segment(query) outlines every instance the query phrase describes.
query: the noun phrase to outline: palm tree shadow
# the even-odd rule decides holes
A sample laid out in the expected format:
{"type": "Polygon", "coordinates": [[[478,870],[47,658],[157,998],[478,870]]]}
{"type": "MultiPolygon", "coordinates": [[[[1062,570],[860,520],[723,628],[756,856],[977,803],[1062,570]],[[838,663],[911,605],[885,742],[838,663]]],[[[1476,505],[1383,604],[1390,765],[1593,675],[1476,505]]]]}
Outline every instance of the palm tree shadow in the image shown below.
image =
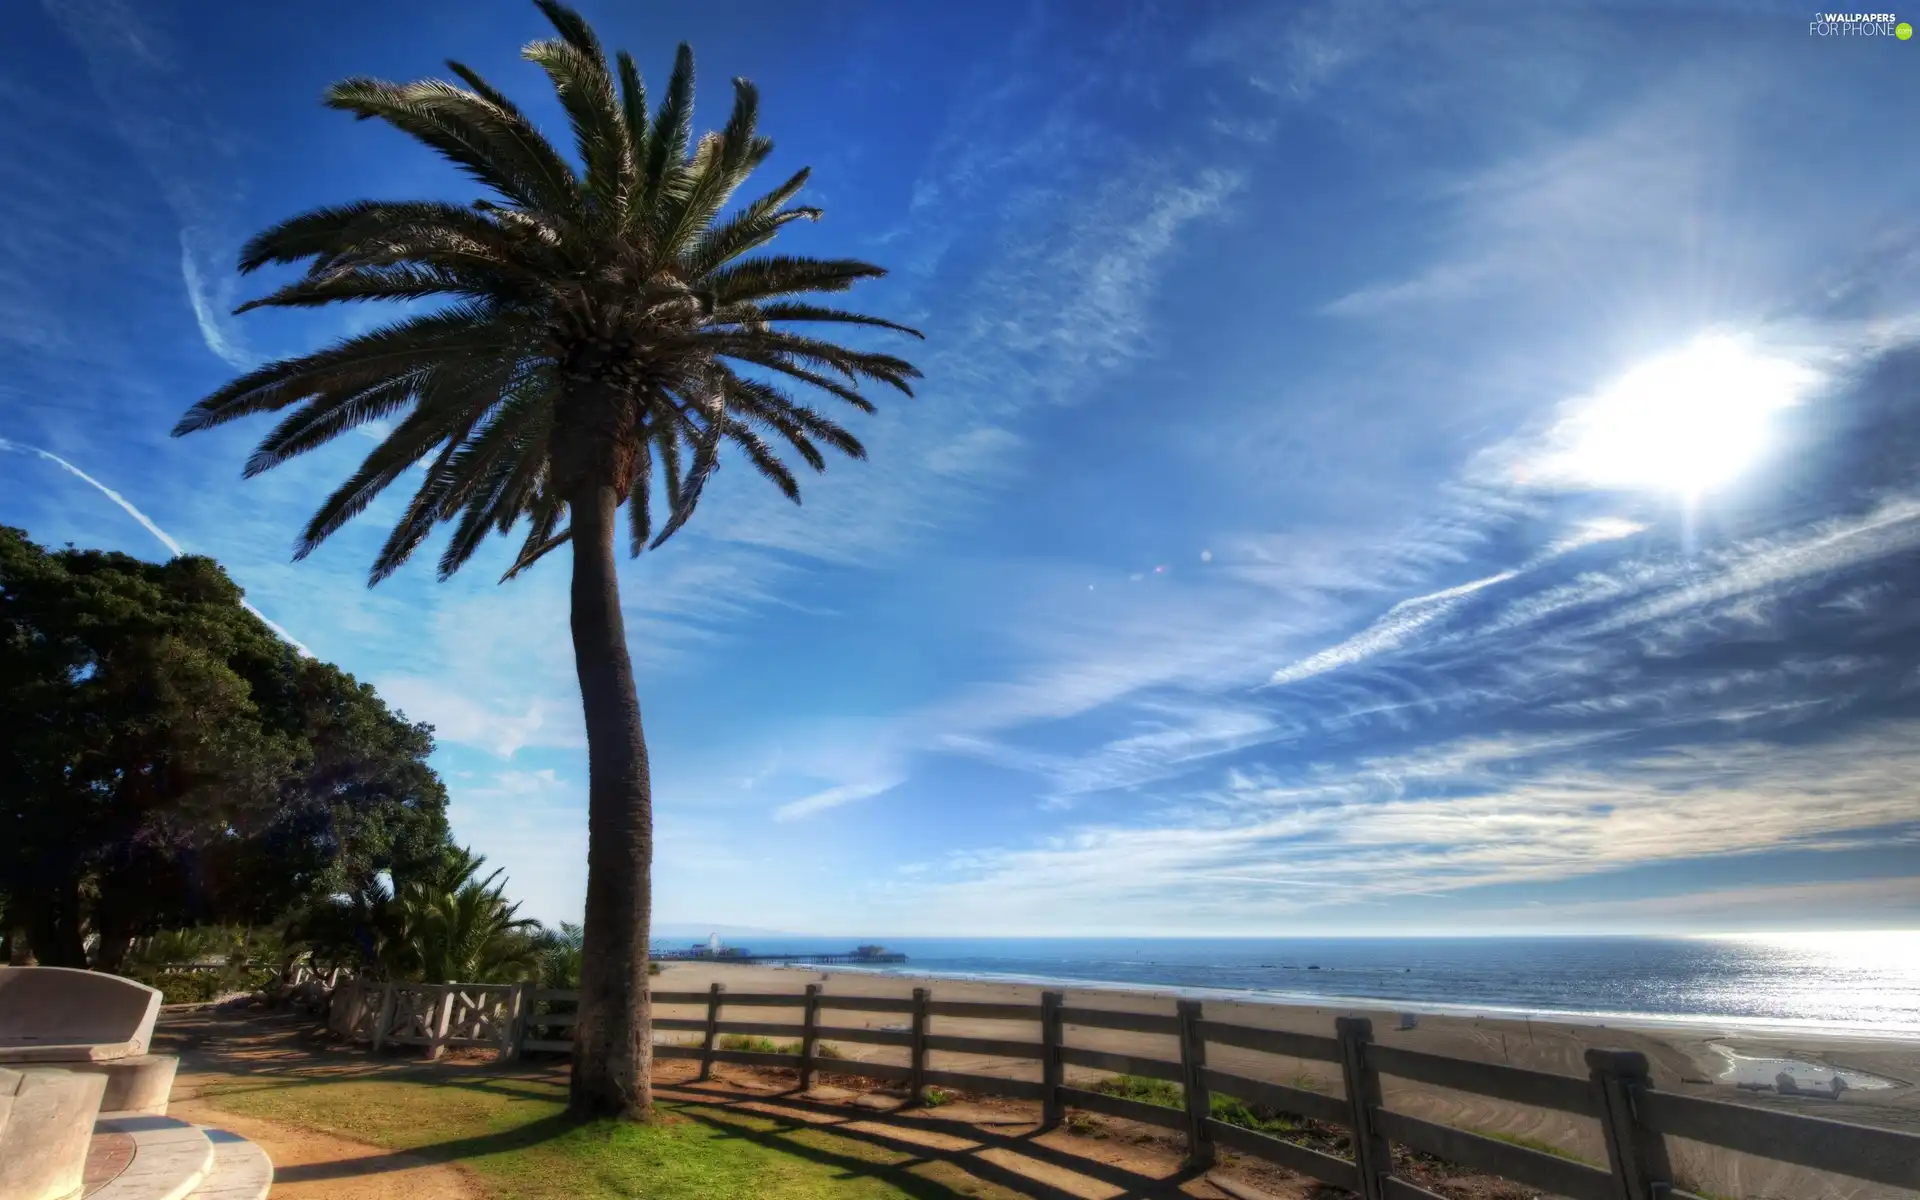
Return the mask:
{"type": "Polygon", "coordinates": [[[392,1151],[355,1158],[277,1168],[274,1176],[277,1183],[319,1182],[364,1177],[422,1166],[461,1162],[472,1158],[524,1150],[546,1143],[579,1126],[580,1122],[562,1113],[529,1122],[514,1128],[477,1136],[454,1139],[400,1151],[392,1151]]]}

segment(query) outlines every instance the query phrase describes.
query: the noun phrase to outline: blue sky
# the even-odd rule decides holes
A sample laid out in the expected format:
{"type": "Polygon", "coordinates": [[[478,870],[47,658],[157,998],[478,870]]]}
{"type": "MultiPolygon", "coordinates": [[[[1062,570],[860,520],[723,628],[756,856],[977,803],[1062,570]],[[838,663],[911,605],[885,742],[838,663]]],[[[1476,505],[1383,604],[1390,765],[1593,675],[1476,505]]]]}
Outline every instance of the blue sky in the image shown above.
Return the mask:
{"type": "MultiPolygon", "coordinates": [[[[861,255],[893,268],[864,305],[926,329],[924,389],[856,425],[872,461],[835,466],[794,510],[746,471],[721,472],[690,529],[622,574],[655,776],[657,920],[843,934],[1291,934],[1911,927],[1920,923],[1920,134],[1920,44],[1810,36],[1802,7],[1328,4],[629,5],[589,2],[583,11],[657,81],[681,38],[699,55],[708,127],[734,74],[761,85],[771,182],[806,164],[827,219],[782,239],[790,252],[861,255]]],[[[299,208],[354,198],[468,194],[456,174],[395,134],[321,109],[321,88],[351,73],[413,79],[457,56],[565,133],[540,73],[516,55],[544,26],[530,4],[429,0],[301,6],[53,0],[12,12],[0,51],[0,440],[0,518],[41,538],[164,555],[163,537],[225,562],[266,617],[437,728],[457,836],[506,868],[532,916],[575,917],[584,891],[584,762],[559,559],[498,587],[505,545],[445,586],[419,563],[370,592],[362,581],[398,502],[383,502],[304,563],[288,561],[302,519],[372,444],[358,435],[252,482],[238,470],[265,423],[171,441],[178,413],[240,368],[369,327],[378,311],[226,316],[262,286],[231,267],[242,239],[299,208]]]]}

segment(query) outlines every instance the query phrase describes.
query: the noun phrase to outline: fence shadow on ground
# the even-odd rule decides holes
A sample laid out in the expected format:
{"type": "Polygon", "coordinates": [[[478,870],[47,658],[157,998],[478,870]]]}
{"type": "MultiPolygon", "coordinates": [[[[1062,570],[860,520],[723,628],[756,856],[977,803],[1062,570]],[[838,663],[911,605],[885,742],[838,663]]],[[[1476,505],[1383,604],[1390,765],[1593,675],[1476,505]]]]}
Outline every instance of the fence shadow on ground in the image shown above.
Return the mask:
{"type": "Polygon", "coordinates": [[[810,1130],[854,1140],[910,1157],[883,1170],[902,1173],[921,1163],[945,1162],[978,1179],[1039,1200],[1078,1200],[1085,1193],[1056,1186],[984,1155],[991,1151],[1031,1160],[1047,1171],[1069,1174],[1121,1190],[1110,1200],[1156,1200],[1181,1196],[1183,1185],[1205,1174],[1192,1168],[1156,1178],[1038,1141],[1040,1129],[1012,1135],[975,1122],[946,1119],[926,1114],[848,1109],[846,1105],[810,1100],[795,1092],[761,1093],[706,1084],[664,1083],[655,1089],[659,1097],[692,1105],[679,1111],[692,1119],[727,1129],[731,1134],[824,1162],[839,1160],[791,1139],[791,1133],[810,1130]],[[779,1123],[774,1131],[755,1131],[725,1119],[728,1112],[743,1112],[779,1123]],[[961,1147],[934,1145],[911,1135],[930,1134],[970,1144],[961,1147]]]}

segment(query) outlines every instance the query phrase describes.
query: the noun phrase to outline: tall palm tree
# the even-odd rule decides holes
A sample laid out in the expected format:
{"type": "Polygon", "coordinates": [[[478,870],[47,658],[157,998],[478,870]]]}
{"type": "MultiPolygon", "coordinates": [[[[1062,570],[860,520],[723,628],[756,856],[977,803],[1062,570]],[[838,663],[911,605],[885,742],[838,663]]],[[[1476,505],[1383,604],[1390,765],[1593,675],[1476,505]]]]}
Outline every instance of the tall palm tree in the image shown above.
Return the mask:
{"type": "Polygon", "coordinates": [[[614,545],[619,505],[628,506],[631,551],[658,546],[687,522],[726,445],[797,503],[798,483],[769,438],[821,471],[824,447],[861,459],[864,448],[845,428],[789,392],[794,384],[872,412],[863,385],[884,384],[909,395],[917,370],[905,360],[796,330],[809,322],[916,331],[815,300],[885,273],[864,261],[754,255],[791,222],[821,215],[793,202],[808,178],[804,169],[755,200],[729,209],[731,198],[773,148],[756,130],[757,91],[735,79],[733,110],[723,129],[692,139],[693,57],[683,44],[656,113],[632,58],[622,51],[613,70],[588,24],[554,0],[536,0],[559,34],[522,52],[549,75],[574,133],[578,163],[561,154],[502,92],[459,62],[447,64],[459,84],[346,79],[326,92],[328,106],[395,125],[462,169],[490,194],[468,206],[429,201],[360,202],[303,213],[258,235],[241,251],[241,271],[304,261],[305,276],[243,307],[310,307],[351,300],[440,301],[440,305],[310,354],[275,362],[243,375],[189,409],[173,432],[181,435],[260,412],[293,409],[261,442],[244,471],[253,476],[370,421],[396,418],[390,432],[314,515],[295,545],[300,559],[419,463],[426,475],[372,566],[373,583],[399,568],[441,521],[455,524],[438,568],[443,579],[465,564],[490,533],[527,526],[507,579],[571,542],[571,627],[589,745],[589,844],[582,997],[573,1053],[571,1107],[578,1115],[643,1116],[650,1103],[647,971],[652,825],[648,762],[616,583],[614,545]],[[657,530],[653,518],[656,484],[667,509],[657,530]]]}

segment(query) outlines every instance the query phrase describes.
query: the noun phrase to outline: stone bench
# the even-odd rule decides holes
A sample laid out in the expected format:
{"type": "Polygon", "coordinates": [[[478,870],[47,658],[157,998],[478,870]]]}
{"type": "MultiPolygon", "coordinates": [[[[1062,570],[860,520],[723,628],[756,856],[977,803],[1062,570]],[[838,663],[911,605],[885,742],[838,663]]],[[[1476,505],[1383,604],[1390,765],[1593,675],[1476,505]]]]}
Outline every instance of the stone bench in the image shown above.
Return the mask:
{"type": "Polygon", "coordinates": [[[0,967],[0,1064],[19,1064],[41,1062],[107,1061],[146,1054],[161,1003],[160,991],[118,976],[77,969],[48,967],[0,967]]]}
{"type": "Polygon", "coordinates": [[[107,1077],[102,1106],[108,1112],[164,1114],[177,1065],[176,1058],[147,1053],[162,997],[157,990],[121,977],[77,969],[45,967],[0,967],[0,1067],[51,1067],[107,1077]]]}

